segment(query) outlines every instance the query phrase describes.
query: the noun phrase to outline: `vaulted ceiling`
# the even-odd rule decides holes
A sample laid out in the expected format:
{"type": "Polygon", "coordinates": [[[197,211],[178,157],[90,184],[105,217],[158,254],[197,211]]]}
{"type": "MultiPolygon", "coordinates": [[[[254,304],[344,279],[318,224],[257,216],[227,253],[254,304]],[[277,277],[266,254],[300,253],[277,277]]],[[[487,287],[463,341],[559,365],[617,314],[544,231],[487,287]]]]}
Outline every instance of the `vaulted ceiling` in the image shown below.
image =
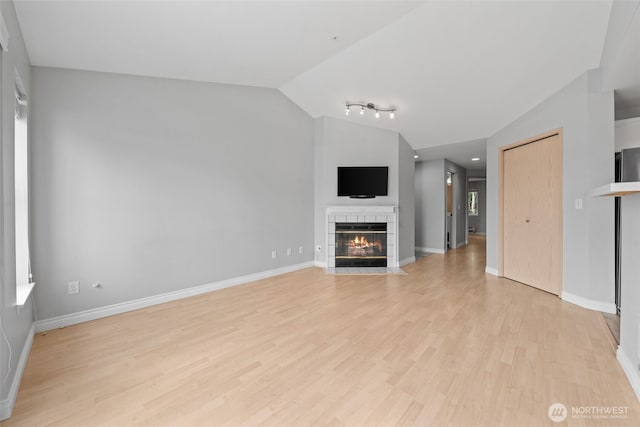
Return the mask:
{"type": "Polygon", "coordinates": [[[604,1],[497,1],[412,2],[404,1],[215,1],[205,2],[179,1],[131,2],[111,1],[16,1],[16,9],[30,59],[34,65],[277,88],[313,116],[330,116],[401,132],[415,150],[487,137],[525,112],[588,69],[598,67],[612,3],[604,1]],[[398,108],[395,120],[356,114],[344,116],[344,103],[364,101],[398,108]]]}

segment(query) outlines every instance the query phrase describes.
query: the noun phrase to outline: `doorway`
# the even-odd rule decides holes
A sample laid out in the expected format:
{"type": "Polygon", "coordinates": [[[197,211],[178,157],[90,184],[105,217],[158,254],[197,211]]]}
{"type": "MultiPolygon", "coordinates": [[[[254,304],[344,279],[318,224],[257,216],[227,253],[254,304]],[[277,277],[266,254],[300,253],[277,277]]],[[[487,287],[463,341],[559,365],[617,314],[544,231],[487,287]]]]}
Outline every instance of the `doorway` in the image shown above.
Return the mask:
{"type": "Polygon", "coordinates": [[[445,246],[447,250],[456,248],[456,241],[457,243],[456,234],[457,225],[456,218],[456,209],[454,209],[454,200],[453,179],[454,173],[450,171],[447,171],[446,178],[446,215],[445,219],[446,223],[445,228],[445,246]]]}
{"type": "Polygon", "coordinates": [[[562,137],[560,129],[498,149],[499,151],[499,275],[537,288],[559,296],[562,291],[562,137]]]}

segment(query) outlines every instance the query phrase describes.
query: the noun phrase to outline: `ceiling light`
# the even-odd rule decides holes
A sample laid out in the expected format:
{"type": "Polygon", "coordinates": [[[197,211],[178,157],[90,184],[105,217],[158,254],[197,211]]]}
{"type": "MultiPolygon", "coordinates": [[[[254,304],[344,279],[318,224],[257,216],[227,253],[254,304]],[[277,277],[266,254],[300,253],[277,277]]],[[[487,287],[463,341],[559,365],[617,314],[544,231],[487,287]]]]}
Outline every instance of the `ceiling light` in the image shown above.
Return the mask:
{"type": "Polygon", "coordinates": [[[414,159],[416,159],[420,157],[416,154],[415,156],[414,154],[414,159]]]}
{"type": "Polygon", "coordinates": [[[376,104],[370,103],[361,102],[355,103],[347,102],[346,105],[345,114],[348,115],[350,114],[350,108],[354,106],[361,107],[360,115],[364,115],[366,109],[375,111],[375,118],[380,118],[380,112],[389,112],[389,118],[393,119],[395,117],[395,113],[396,109],[394,107],[384,108],[374,105],[376,104]]]}
{"type": "Polygon", "coordinates": [[[470,160],[474,161],[478,161],[481,159],[479,157],[475,157],[470,160]]]}

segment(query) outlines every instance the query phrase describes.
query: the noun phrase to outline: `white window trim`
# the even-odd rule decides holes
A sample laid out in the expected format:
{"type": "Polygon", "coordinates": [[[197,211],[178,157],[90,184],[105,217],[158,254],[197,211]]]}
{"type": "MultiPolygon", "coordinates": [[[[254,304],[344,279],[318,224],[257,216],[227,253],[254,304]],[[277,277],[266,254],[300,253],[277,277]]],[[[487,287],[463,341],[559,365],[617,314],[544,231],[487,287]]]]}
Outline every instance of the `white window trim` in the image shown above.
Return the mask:
{"type": "Polygon", "coordinates": [[[2,51],[6,51],[8,50],[10,35],[3,16],[1,9],[0,11],[0,47],[2,51]]]}
{"type": "MultiPolygon", "coordinates": [[[[28,214],[29,208],[27,203],[26,210],[27,220],[26,241],[27,273],[26,281],[23,274],[19,276],[16,274],[16,306],[21,307],[25,305],[35,285],[31,278],[29,255],[29,228],[28,214]]],[[[27,94],[17,69],[15,71],[16,99],[16,103],[19,97],[24,96],[26,101],[27,94]]],[[[27,118],[27,122],[24,130],[26,132],[27,156],[24,160],[26,163],[27,175],[25,185],[26,185],[27,197],[29,192],[28,187],[28,130],[26,126],[28,126],[28,111],[24,111],[27,118]]],[[[18,272],[18,259],[17,240],[16,243],[16,273],[18,272]]],[[[14,128],[14,147],[15,145],[17,129],[14,128]]],[[[17,155],[14,151],[14,166],[18,159],[17,155]]],[[[17,200],[16,201],[16,210],[18,209],[17,200]]],[[[16,230],[19,229],[16,222],[16,230]]],[[[16,240],[20,237],[16,235],[16,240]]]]}
{"type": "Polygon", "coordinates": [[[16,288],[16,307],[23,307],[31,294],[35,286],[35,282],[25,284],[17,285],[16,288]]]}

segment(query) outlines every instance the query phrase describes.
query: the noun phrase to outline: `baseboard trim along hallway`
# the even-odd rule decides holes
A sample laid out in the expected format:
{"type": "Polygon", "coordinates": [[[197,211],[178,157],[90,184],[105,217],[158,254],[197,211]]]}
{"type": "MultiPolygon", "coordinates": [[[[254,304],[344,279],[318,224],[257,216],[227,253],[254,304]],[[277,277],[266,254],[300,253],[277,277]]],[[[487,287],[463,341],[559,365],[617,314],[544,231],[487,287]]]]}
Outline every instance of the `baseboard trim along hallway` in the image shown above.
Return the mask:
{"type": "Polygon", "coordinates": [[[415,247],[415,250],[419,252],[433,253],[436,254],[444,254],[447,252],[443,249],[436,248],[422,247],[415,247]]]}
{"type": "Polygon", "coordinates": [[[400,268],[401,267],[408,264],[415,262],[416,260],[415,256],[412,256],[408,258],[400,261],[399,264],[400,268]]]}
{"type": "Polygon", "coordinates": [[[563,300],[582,307],[588,309],[612,314],[616,313],[615,303],[609,303],[598,301],[592,300],[582,297],[566,292],[562,292],[561,299],[563,300]]]}
{"type": "Polygon", "coordinates": [[[488,266],[485,267],[485,272],[494,276],[499,276],[498,270],[494,268],[492,268],[488,266]]]}

